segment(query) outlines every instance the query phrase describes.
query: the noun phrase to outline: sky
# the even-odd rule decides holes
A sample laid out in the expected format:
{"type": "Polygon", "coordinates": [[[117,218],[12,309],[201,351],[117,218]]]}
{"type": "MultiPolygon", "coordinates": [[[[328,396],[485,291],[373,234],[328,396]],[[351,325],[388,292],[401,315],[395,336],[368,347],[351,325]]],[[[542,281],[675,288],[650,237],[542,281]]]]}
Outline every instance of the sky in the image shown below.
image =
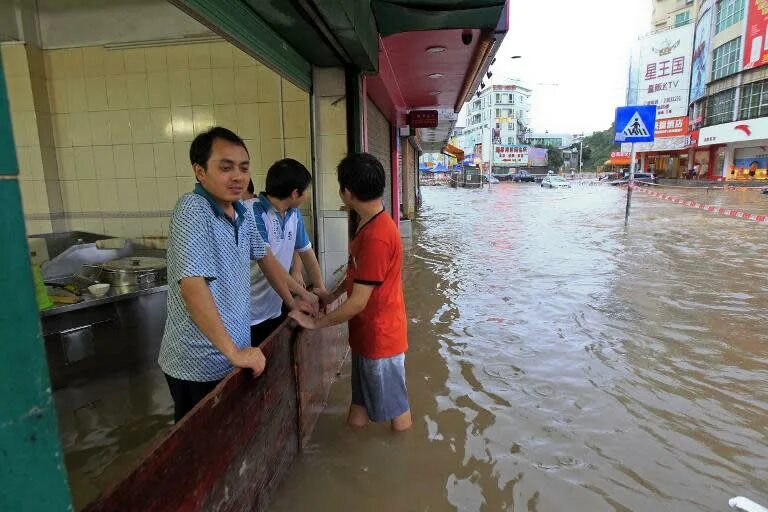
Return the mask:
{"type": "Polygon", "coordinates": [[[630,53],[631,48],[639,36],[650,31],[652,0],[510,0],[510,26],[491,71],[502,75],[520,78],[524,84],[533,89],[531,116],[533,132],[589,133],[609,128],[615,114],[615,108],[624,104],[630,53]],[[514,55],[521,55],[520,59],[509,59],[514,55]]]}

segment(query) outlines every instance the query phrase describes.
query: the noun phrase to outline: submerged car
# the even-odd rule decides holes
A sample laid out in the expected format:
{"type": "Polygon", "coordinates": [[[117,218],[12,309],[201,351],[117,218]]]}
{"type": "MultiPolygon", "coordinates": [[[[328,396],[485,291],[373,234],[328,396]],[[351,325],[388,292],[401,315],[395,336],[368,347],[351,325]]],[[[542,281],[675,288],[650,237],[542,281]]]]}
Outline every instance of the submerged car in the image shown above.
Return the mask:
{"type": "Polygon", "coordinates": [[[541,187],[558,188],[570,188],[571,186],[564,177],[560,176],[548,175],[543,179],[541,183],[541,187]]]}
{"type": "Polygon", "coordinates": [[[535,182],[535,177],[529,172],[525,170],[521,170],[512,175],[512,181],[517,182],[535,182]]]}
{"type": "MultiPolygon", "coordinates": [[[[653,173],[639,172],[634,173],[634,181],[636,182],[652,184],[656,184],[660,181],[653,173]]],[[[617,179],[609,179],[608,182],[612,185],[618,185],[625,184],[629,179],[629,173],[625,172],[622,176],[617,179]]]]}

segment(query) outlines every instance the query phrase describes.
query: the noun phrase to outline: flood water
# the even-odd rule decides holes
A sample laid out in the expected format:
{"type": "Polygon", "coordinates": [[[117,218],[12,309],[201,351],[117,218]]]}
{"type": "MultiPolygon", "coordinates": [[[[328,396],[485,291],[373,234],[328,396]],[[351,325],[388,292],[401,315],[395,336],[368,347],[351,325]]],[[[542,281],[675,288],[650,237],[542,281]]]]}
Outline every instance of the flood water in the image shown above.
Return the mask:
{"type": "MultiPolygon", "coordinates": [[[[534,185],[503,183],[490,191],[424,187],[424,203],[406,247],[404,274],[410,345],[406,366],[415,428],[401,436],[379,424],[357,433],[343,425],[350,396],[347,367],[336,385],[307,450],[296,462],[273,502],[272,512],[356,510],[401,511],[725,511],[728,498],[741,494],[768,505],[768,336],[766,332],[768,225],[717,216],[635,193],[630,228],[623,227],[625,191],[605,186],[578,186],[565,190],[547,190],[534,185]]],[[[768,200],[756,191],[679,191],[682,197],[768,214],[768,200]]]]}

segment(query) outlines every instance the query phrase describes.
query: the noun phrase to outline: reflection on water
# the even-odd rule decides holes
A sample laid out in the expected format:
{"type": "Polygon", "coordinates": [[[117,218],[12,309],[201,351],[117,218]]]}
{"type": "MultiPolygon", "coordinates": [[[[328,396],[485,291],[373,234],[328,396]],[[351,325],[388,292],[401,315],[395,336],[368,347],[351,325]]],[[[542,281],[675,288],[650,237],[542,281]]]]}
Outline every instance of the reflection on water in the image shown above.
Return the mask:
{"type": "Polygon", "coordinates": [[[105,487],[124,476],[153,442],[166,432],[173,424],[173,406],[164,377],[159,368],[154,366],[142,371],[134,370],[59,390],[54,393],[65,459],[72,496],[76,511],[80,509],[95,498],[105,487]]]}
{"type": "MultiPolygon", "coordinates": [[[[713,215],[636,194],[631,226],[623,226],[624,192],[616,188],[579,186],[569,190],[545,190],[536,186],[501,184],[492,191],[428,188],[404,262],[410,346],[406,367],[415,424],[412,432],[394,436],[382,424],[354,433],[343,425],[349,398],[348,369],[334,389],[311,443],[276,496],[272,511],[323,510],[420,511],[464,510],[555,511],[724,511],[729,497],[742,494],[768,504],[768,336],[764,327],[767,284],[765,270],[768,226],[713,215]]],[[[768,212],[768,202],[756,191],[684,191],[679,196],[760,213],[768,212]]]]}

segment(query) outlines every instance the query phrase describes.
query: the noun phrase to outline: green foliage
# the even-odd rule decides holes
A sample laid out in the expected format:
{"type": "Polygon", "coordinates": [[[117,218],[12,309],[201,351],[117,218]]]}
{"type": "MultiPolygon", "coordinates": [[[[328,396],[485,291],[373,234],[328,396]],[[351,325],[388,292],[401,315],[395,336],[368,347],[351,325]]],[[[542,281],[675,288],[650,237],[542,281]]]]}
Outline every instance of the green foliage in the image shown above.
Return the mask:
{"type": "Polygon", "coordinates": [[[614,142],[614,122],[607,130],[596,132],[591,135],[584,138],[583,143],[583,167],[585,171],[592,171],[609,159],[611,152],[620,150],[620,145],[614,142]]]}
{"type": "Polygon", "coordinates": [[[559,148],[554,147],[550,145],[540,144],[535,144],[534,147],[538,148],[547,149],[547,153],[548,167],[551,169],[559,169],[564,163],[563,151],[559,148]]]}
{"type": "Polygon", "coordinates": [[[563,153],[561,149],[557,148],[550,147],[547,148],[548,164],[551,169],[559,169],[564,163],[563,153]]]}

